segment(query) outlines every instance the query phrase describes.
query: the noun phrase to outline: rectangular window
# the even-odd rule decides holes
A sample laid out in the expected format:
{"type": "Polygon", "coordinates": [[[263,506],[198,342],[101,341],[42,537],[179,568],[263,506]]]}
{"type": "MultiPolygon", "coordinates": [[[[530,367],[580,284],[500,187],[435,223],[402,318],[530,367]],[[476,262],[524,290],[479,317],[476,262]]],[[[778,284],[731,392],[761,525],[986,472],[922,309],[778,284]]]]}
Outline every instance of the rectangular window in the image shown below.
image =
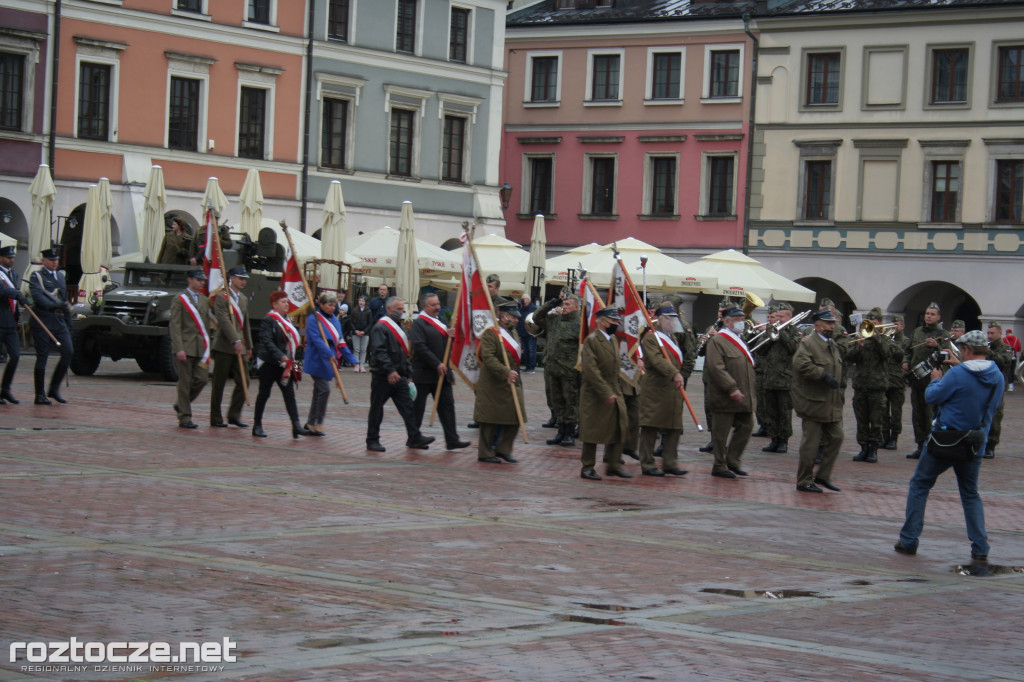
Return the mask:
{"type": "Polygon", "coordinates": [[[200,80],[178,77],[171,77],[168,136],[168,148],[192,151],[197,151],[198,137],[200,86],[200,80]]]}
{"type": "Polygon", "coordinates": [[[529,213],[533,215],[553,215],[552,202],[553,159],[549,157],[529,158],[530,180],[530,190],[529,213]]]}
{"type": "Polygon", "coordinates": [[[960,163],[955,161],[936,161],[932,163],[933,171],[931,217],[931,222],[955,222],[960,180],[960,163]]]}
{"type": "Polygon", "coordinates": [[[176,6],[176,10],[200,13],[202,12],[202,0],[177,0],[176,6]]]}
{"type": "Polygon", "coordinates": [[[534,57],[532,62],[531,102],[553,102],[557,100],[558,57],[534,57]]]}
{"type": "Polygon", "coordinates": [[[652,99],[680,99],[681,53],[658,53],[654,55],[652,81],[652,99]]]}
{"type": "Polygon", "coordinates": [[[348,101],[344,100],[325,98],[323,110],[321,153],[321,166],[342,169],[346,167],[346,152],[348,117],[348,101]]]}
{"type": "Polygon", "coordinates": [[[254,23],[265,24],[270,25],[270,4],[271,0],[249,0],[248,21],[254,23]]]}
{"type": "Polygon", "coordinates": [[[449,60],[455,62],[466,63],[468,59],[468,42],[470,10],[466,9],[453,7],[451,11],[450,28],[449,60]]]}
{"type": "Polygon", "coordinates": [[[807,74],[807,91],[806,101],[808,105],[821,104],[839,104],[840,68],[841,58],[840,53],[813,53],[808,55],[807,74]]]}
{"type": "Polygon", "coordinates": [[[932,103],[967,102],[968,71],[969,53],[968,49],[954,49],[934,50],[932,54],[933,63],[932,84],[932,103]]]}
{"type": "Polygon", "coordinates": [[[651,215],[675,215],[676,157],[656,157],[652,159],[651,210],[651,215]]]}
{"type": "Polygon", "coordinates": [[[999,47],[998,84],[997,102],[1019,102],[1024,101],[1024,46],[1016,46],[999,47]]]}
{"type": "Polygon", "coordinates": [[[831,179],[832,161],[807,161],[806,166],[806,173],[805,206],[804,217],[808,220],[827,220],[830,214],[831,192],[831,179]]]}
{"type": "Polygon", "coordinates": [[[457,116],[445,116],[444,121],[442,158],[442,180],[453,182],[463,182],[463,161],[465,145],[466,118],[457,116]]]}
{"type": "Polygon", "coordinates": [[[241,87],[241,93],[239,127],[238,156],[244,158],[264,159],[264,144],[266,128],[266,90],[259,88],[241,87]]]}
{"type": "Polygon", "coordinates": [[[329,5],[328,28],[328,38],[346,41],[348,40],[348,32],[350,11],[349,4],[349,0],[330,0],[329,5]]]}
{"type": "Polygon", "coordinates": [[[619,89],[620,55],[594,55],[593,63],[592,100],[620,100],[619,89]]]}
{"type": "Polygon", "coordinates": [[[0,53],[0,129],[11,130],[22,130],[22,113],[24,90],[24,66],[25,58],[20,55],[5,53],[0,53]]]}
{"type": "Polygon", "coordinates": [[[109,126],[110,86],[111,66],[82,62],[80,66],[77,128],[79,138],[99,140],[107,140],[109,126]]]}
{"type": "Polygon", "coordinates": [[[393,108],[391,112],[389,167],[389,174],[408,177],[412,177],[412,160],[414,125],[415,112],[411,110],[393,108]]]}
{"type": "Polygon", "coordinates": [[[614,215],[615,167],[615,157],[595,157],[591,160],[592,168],[592,197],[590,209],[590,213],[594,215],[614,215]]]}
{"type": "Polygon", "coordinates": [[[400,52],[415,53],[415,47],[417,0],[398,0],[398,10],[396,32],[396,50],[400,52]]]}
{"type": "Polygon", "coordinates": [[[709,97],[737,97],[739,93],[740,50],[717,50],[711,52],[710,84],[709,97]]]}
{"type": "Polygon", "coordinates": [[[730,216],[734,214],[733,202],[734,157],[709,157],[709,173],[707,215],[712,216],[730,216]]]}
{"type": "Polygon", "coordinates": [[[1022,204],[1024,204],[1024,160],[997,160],[996,176],[995,221],[1001,223],[1022,223],[1022,204]]]}

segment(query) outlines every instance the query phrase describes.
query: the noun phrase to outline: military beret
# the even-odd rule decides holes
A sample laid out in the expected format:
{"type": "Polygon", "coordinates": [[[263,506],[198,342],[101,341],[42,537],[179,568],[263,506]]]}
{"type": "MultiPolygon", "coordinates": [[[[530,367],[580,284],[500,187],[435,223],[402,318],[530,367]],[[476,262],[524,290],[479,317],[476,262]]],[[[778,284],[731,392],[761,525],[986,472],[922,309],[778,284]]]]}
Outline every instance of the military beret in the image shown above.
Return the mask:
{"type": "Polygon", "coordinates": [[[818,321],[835,322],[837,318],[833,315],[832,311],[827,308],[815,313],[812,317],[812,321],[818,321]]]}
{"type": "Polygon", "coordinates": [[[958,329],[956,328],[965,329],[966,327],[964,321],[959,319],[953,321],[951,325],[951,329],[958,329]]]}

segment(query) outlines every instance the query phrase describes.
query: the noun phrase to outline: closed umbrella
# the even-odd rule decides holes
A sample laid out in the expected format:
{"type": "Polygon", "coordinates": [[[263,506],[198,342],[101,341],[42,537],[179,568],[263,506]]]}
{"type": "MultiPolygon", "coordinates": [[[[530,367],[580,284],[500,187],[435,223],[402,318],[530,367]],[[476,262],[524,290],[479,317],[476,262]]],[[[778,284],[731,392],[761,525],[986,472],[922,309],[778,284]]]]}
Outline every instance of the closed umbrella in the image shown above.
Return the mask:
{"type": "MultiPolygon", "coordinates": [[[[50,214],[56,193],[56,189],[51,177],[49,165],[41,164],[29,188],[32,204],[29,226],[29,258],[31,264],[23,279],[28,280],[34,271],[41,269],[41,251],[50,247],[51,242],[50,221],[50,214]]],[[[23,289],[27,295],[28,285],[23,283],[23,289]]]]}
{"type": "MultiPolygon", "coordinates": [[[[542,292],[545,278],[546,240],[545,220],[543,214],[536,214],[531,239],[530,252],[528,264],[527,276],[531,287],[538,287],[542,292]]],[[[531,294],[537,293],[531,290],[531,294]]]]}
{"type": "Polygon", "coordinates": [[[690,264],[694,272],[701,276],[710,276],[718,279],[718,287],[709,292],[743,299],[746,292],[753,292],[766,301],[773,298],[782,301],[812,302],[816,300],[815,292],[764,267],[757,260],[731,249],[710,254],[690,264]]]}
{"type": "Polygon", "coordinates": [[[145,205],[144,209],[143,242],[143,255],[146,260],[153,263],[157,263],[165,234],[164,216],[166,203],[166,192],[162,167],[154,164],[151,168],[148,182],[144,194],[145,205]]]}
{"type": "Polygon", "coordinates": [[[419,271],[416,244],[414,233],[414,220],[412,203],[408,201],[403,201],[399,229],[399,242],[398,246],[395,283],[397,295],[408,302],[405,313],[407,321],[412,319],[413,303],[417,301],[420,287],[419,280],[419,271]]]}
{"type": "Polygon", "coordinates": [[[83,273],[78,286],[78,299],[86,299],[93,294],[101,295],[103,288],[102,273],[104,257],[109,261],[110,257],[104,253],[104,241],[102,233],[103,226],[102,217],[102,193],[99,185],[91,185],[88,190],[85,212],[80,254],[83,273]]]}
{"type": "Polygon", "coordinates": [[[252,167],[248,172],[240,194],[241,213],[240,228],[241,232],[248,235],[253,242],[257,240],[262,220],[262,206],[264,199],[262,191],[259,172],[252,167]]]}
{"type": "MultiPolygon", "coordinates": [[[[335,180],[330,183],[323,211],[321,227],[321,258],[328,260],[341,261],[345,262],[346,256],[346,213],[340,181],[335,180]]],[[[339,268],[326,264],[321,264],[319,273],[320,287],[337,292],[341,287],[339,268]]]]}
{"type": "Polygon", "coordinates": [[[228,199],[220,188],[217,177],[209,177],[204,195],[201,202],[201,208],[204,215],[202,220],[205,221],[205,214],[208,209],[213,211],[215,218],[219,218],[221,214],[228,207],[228,199]]]}

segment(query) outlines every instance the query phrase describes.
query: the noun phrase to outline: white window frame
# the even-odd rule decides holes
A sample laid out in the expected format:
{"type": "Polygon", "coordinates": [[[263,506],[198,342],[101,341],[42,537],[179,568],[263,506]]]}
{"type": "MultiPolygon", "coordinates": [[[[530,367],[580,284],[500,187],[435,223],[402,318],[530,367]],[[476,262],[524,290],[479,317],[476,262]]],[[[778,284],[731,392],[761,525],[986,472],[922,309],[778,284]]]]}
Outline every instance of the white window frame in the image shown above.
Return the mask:
{"type": "Polygon", "coordinates": [[[364,79],[326,74],[315,74],[316,84],[315,98],[320,102],[319,110],[319,119],[317,127],[322,137],[324,99],[345,100],[349,102],[348,113],[348,119],[346,123],[346,151],[344,163],[345,169],[324,166],[322,155],[322,138],[317,143],[317,160],[318,168],[327,172],[344,172],[354,170],[355,159],[354,155],[355,141],[356,114],[360,100],[362,87],[368,82],[364,79]]]}
{"type": "Polygon", "coordinates": [[[267,90],[265,119],[264,142],[264,156],[263,160],[270,161],[274,159],[273,149],[274,141],[274,118],[276,95],[276,78],[284,71],[280,69],[237,63],[235,65],[238,72],[238,81],[236,86],[235,137],[235,145],[234,156],[238,157],[239,147],[239,130],[241,103],[241,92],[243,87],[267,90]]]}
{"type": "Polygon", "coordinates": [[[588,49],[587,64],[586,96],[583,105],[587,107],[623,106],[624,79],[626,76],[625,49],[608,49],[588,49]],[[597,56],[619,56],[619,77],[617,97],[613,99],[593,100],[593,85],[594,61],[597,56]]]}
{"type": "Polygon", "coordinates": [[[560,106],[561,102],[562,77],[564,64],[563,54],[561,50],[543,51],[527,52],[526,57],[526,75],[523,102],[523,106],[531,108],[556,107],[560,106]],[[535,58],[552,57],[557,58],[555,101],[531,101],[532,93],[533,65],[535,58]]]}
{"type": "MultiPolygon", "coordinates": [[[[203,57],[197,57],[176,53],[165,53],[168,60],[168,67],[165,92],[165,114],[163,148],[169,148],[169,111],[171,83],[173,77],[187,78],[200,81],[200,100],[198,108],[197,137],[197,147],[196,152],[205,154],[214,148],[215,140],[208,139],[210,66],[215,60],[203,57]]],[[[237,136],[233,146],[237,146],[237,136]]]]}
{"type": "Polygon", "coordinates": [[[955,227],[960,228],[963,207],[965,174],[967,170],[966,161],[966,155],[970,140],[950,141],[945,143],[920,140],[917,142],[921,148],[922,160],[923,182],[921,211],[919,223],[934,227],[949,226],[954,224],[949,222],[937,223],[932,221],[932,192],[934,180],[933,162],[955,162],[960,164],[960,188],[958,192],[955,214],[955,227]]]}
{"type": "Polygon", "coordinates": [[[35,102],[36,68],[40,58],[40,42],[48,37],[44,34],[34,34],[29,36],[0,33],[0,51],[24,56],[22,113],[20,125],[17,131],[9,130],[0,131],[0,136],[8,136],[21,133],[30,135],[33,129],[35,102]]]}
{"type": "Polygon", "coordinates": [[[476,19],[477,15],[476,8],[463,2],[450,2],[448,14],[448,30],[446,46],[449,53],[446,57],[446,61],[456,64],[464,63],[466,65],[471,65],[475,63],[474,44],[476,19]],[[453,9],[461,9],[470,11],[467,26],[467,33],[466,58],[465,62],[452,62],[450,58],[451,30],[451,17],[453,9]]]}
{"type": "Polygon", "coordinates": [[[588,218],[593,217],[599,219],[612,219],[618,217],[618,206],[619,194],[618,187],[620,183],[619,165],[619,153],[615,152],[584,153],[584,169],[581,216],[588,218]],[[611,214],[595,214],[591,212],[594,189],[593,184],[593,161],[597,158],[614,158],[614,176],[612,209],[611,214]]]}
{"type": "Polygon", "coordinates": [[[177,8],[177,0],[171,0],[171,8],[170,12],[172,16],[209,21],[213,21],[209,13],[209,4],[210,0],[201,0],[201,7],[199,13],[185,10],[181,10],[177,8]]]}
{"type": "Polygon", "coordinates": [[[423,125],[427,101],[435,94],[429,91],[384,84],[385,94],[385,111],[388,115],[386,133],[384,137],[384,151],[387,164],[386,172],[388,176],[400,179],[417,180],[421,178],[421,160],[423,125]],[[412,110],[418,113],[413,119],[413,141],[409,176],[394,175],[391,168],[390,147],[391,113],[393,107],[405,110],[412,110]]]}
{"type": "Polygon", "coordinates": [[[656,219],[669,219],[679,216],[679,198],[681,154],[677,151],[663,151],[661,152],[644,152],[644,159],[642,213],[642,217],[656,219]],[[655,159],[673,158],[675,162],[675,181],[673,191],[673,214],[653,214],[654,164],[655,159]]]}
{"type": "Polygon", "coordinates": [[[118,116],[119,68],[121,52],[128,46],[124,44],[84,39],[76,39],[75,81],[73,114],[74,128],[74,137],[78,138],[79,105],[81,66],[83,62],[93,64],[106,65],[111,67],[110,85],[108,108],[108,142],[118,142],[118,116]]]}
{"type": "Polygon", "coordinates": [[[534,217],[532,214],[528,215],[532,204],[532,159],[550,159],[552,172],[549,190],[551,212],[543,215],[547,218],[556,218],[555,203],[556,196],[555,191],[557,172],[557,154],[553,151],[543,153],[523,153],[522,158],[522,171],[520,185],[524,189],[520,193],[520,209],[519,216],[528,218],[534,217]]]}
{"type": "Polygon", "coordinates": [[[737,216],[738,172],[739,174],[738,151],[732,150],[710,150],[701,152],[701,173],[698,215],[704,220],[735,220],[737,216]],[[709,193],[711,182],[711,161],[716,158],[733,158],[731,212],[727,215],[709,215],[709,193]]]}
{"type": "MultiPolygon", "coordinates": [[[[438,111],[438,117],[440,122],[438,150],[443,151],[444,120],[446,116],[454,116],[466,118],[466,127],[464,133],[463,161],[463,177],[460,183],[468,184],[471,177],[472,141],[472,136],[476,121],[479,106],[483,103],[484,99],[444,93],[438,93],[439,106],[438,111]]],[[[438,164],[438,179],[442,177],[443,161],[442,154],[439,153],[438,164]]]]}
{"type": "Polygon", "coordinates": [[[988,177],[986,185],[986,224],[996,229],[1010,229],[1017,223],[996,223],[996,209],[995,194],[998,181],[998,161],[1024,161],[1024,146],[1015,140],[1010,140],[998,140],[986,143],[988,177]]]}
{"type": "Polygon", "coordinates": [[[685,98],[685,84],[686,50],[685,46],[660,46],[658,47],[649,47],[647,51],[647,57],[645,93],[644,105],[683,105],[685,98]],[[654,93],[655,57],[660,54],[680,54],[680,71],[679,98],[654,98],[654,93]]]}
{"type": "Polygon", "coordinates": [[[349,4],[348,29],[347,36],[343,44],[339,39],[331,37],[327,32],[330,19],[330,6],[328,2],[323,2],[323,10],[322,17],[324,29],[323,40],[337,41],[338,44],[355,45],[355,29],[357,8],[358,4],[357,0],[350,0],[349,4]]]}
{"type": "MultiPolygon", "coordinates": [[[[423,52],[424,15],[426,8],[423,0],[417,0],[416,13],[416,24],[414,28],[414,51],[410,53],[403,51],[399,52],[397,48],[397,28],[399,4],[399,0],[394,0],[393,8],[394,12],[395,22],[392,33],[392,51],[398,54],[411,54],[417,56],[422,56],[423,52]]],[[[449,14],[449,23],[450,21],[450,12],[449,14]]]]}
{"type": "Polygon", "coordinates": [[[745,64],[745,43],[732,43],[730,44],[705,44],[704,49],[703,82],[702,87],[702,97],[701,102],[707,104],[737,103],[743,101],[744,76],[745,64]],[[737,85],[737,95],[730,97],[712,97],[710,93],[711,77],[712,53],[719,51],[730,51],[739,50],[739,67],[737,85]]]}
{"type": "Polygon", "coordinates": [[[264,24],[250,21],[248,16],[249,4],[247,0],[243,0],[243,14],[242,27],[247,28],[275,32],[280,32],[280,28],[278,24],[278,0],[268,0],[269,4],[269,24],[264,24]]]}

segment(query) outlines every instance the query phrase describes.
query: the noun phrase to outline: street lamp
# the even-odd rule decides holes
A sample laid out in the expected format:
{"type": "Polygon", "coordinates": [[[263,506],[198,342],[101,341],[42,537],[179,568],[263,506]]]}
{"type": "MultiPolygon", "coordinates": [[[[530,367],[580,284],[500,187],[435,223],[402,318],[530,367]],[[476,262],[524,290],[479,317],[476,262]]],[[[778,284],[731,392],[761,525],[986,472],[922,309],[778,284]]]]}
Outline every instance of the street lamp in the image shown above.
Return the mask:
{"type": "Polygon", "coordinates": [[[514,188],[506,181],[503,184],[499,190],[499,195],[503,211],[508,209],[509,204],[511,197],[514,188]]]}

